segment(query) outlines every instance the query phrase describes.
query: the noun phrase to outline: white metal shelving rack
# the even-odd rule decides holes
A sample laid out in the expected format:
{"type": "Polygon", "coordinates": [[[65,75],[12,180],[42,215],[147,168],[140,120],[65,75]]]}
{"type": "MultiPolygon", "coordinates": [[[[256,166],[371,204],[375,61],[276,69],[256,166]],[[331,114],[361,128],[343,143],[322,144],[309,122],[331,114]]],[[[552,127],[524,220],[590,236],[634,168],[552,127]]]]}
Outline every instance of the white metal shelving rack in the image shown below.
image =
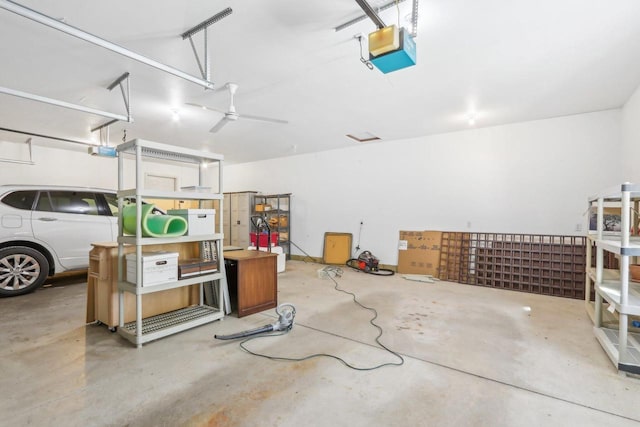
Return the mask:
{"type": "MultiPolygon", "coordinates": [[[[118,200],[120,216],[119,225],[118,254],[119,323],[118,333],[139,347],[144,343],[176,333],[223,318],[225,313],[224,307],[228,297],[222,242],[223,233],[204,235],[158,238],[143,237],[139,224],[135,236],[124,236],[122,223],[123,198],[135,197],[137,218],[141,217],[142,199],[147,198],[206,201],[218,200],[222,211],[223,198],[222,189],[222,155],[187,149],[143,140],[135,139],[118,146],[118,200]],[[201,242],[201,255],[206,241],[216,246],[217,251],[218,272],[168,283],[142,288],[142,250],[144,246],[172,243],[191,243],[201,242]],[[183,191],[169,192],[144,189],[143,170],[142,163],[146,157],[165,161],[198,165],[199,169],[199,186],[203,186],[205,173],[210,164],[217,166],[218,180],[218,192],[183,191]],[[155,292],[187,286],[200,284],[200,304],[143,319],[142,314],[142,295],[155,292]],[[137,275],[136,284],[124,281],[124,245],[136,245],[137,275]],[[124,154],[132,154],[135,158],[135,188],[131,189],[124,188],[124,154]],[[134,322],[124,323],[124,291],[136,295],[136,318],[134,322]],[[204,283],[217,281],[217,307],[204,305],[204,283]]],[[[223,216],[218,212],[218,230],[223,230],[223,216]]]]}
{"type": "MultiPolygon", "coordinates": [[[[591,237],[595,239],[596,249],[596,264],[594,274],[595,301],[594,308],[594,334],[618,370],[627,373],[640,374],[640,335],[629,332],[629,316],[640,315],[640,283],[630,282],[629,271],[630,262],[640,255],[640,238],[631,235],[633,213],[631,202],[640,200],[640,185],[625,183],[620,186],[609,189],[589,198],[589,204],[597,206],[597,229],[591,237]],[[605,204],[619,204],[621,211],[621,231],[617,233],[605,233],[603,229],[604,209],[605,204]],[[618,315],[618,329],[608,328],[603,326],[603,304],[605,300],[609,305],[609,310],[618,315]],[[619,271],[614,271],[604,268],[604,251],[615,253],[619,261],[619,271]]],[[[637,231],[637,213],[633,229],[637,231]]]]}

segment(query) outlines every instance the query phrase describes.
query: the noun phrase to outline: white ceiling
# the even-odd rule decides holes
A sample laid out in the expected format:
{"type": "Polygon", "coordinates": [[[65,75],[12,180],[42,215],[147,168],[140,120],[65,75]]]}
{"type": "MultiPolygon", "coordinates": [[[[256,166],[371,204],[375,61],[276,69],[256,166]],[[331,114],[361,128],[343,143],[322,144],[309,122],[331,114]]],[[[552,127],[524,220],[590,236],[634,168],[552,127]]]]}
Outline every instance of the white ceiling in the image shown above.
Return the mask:
{"type": "MultiPolygon", "coordinates": [[[[387,141],[470,128],[466,117],[472,110],[477,116],[476,126],[489,126],[621,107],[640,82],[640,0],[421,0],[417,45],[417,66],[387,74],[368,69],[359,61],[358,33],[368,34],[376,28],[368,19],[337,33],[333,28],[363,13],[354,0],[114,0],[106,2],[79,0],[19,0],[21,4],[148,57],[198,76],[199,72],[190,44],[180,34],[229,6],[234,13],[208,28],[212,72],[211,79],[218,88],[230,80],[240,85],[235,101],[237,112],[289,120],[286,125],[240,119],[214,134],[208,132],[222,114],[185,105],[190,101],[226,111],[229,99],[225,91],[205,91],[202,87],[0,9],[1,86],[124,115],[124,104],[119,90],[108,92],[105,87],[126,71],[131,73],[131,104],[134,123],[121,122],[110,126],[111,144],[120,143],[125,128],[127,139],[140,138],[222,153],[233,163],[346,147],[356,143],[344,135],[365,130],[387,141]],[[179,109],[180,121],[173,121],[171,109],[179,109]]],[[[89,129],[107,121],[101,117],[0,94],[0,127],[87,141],[91,138],[89,129]]],[[[379,14],[388,25],[398,21],[398,12],[394,7],[379,14]]],[[[411,0],[400,3],[402,24],[411,7],[411,0]]],[[[15,140],[19,136],[2,132],[0,139],[15,140]]],[[[202,33],[194,37],[197,47],[202,49],[202,33]]],[[[388,1],[372,0],[374,6],[388,1]]]]}

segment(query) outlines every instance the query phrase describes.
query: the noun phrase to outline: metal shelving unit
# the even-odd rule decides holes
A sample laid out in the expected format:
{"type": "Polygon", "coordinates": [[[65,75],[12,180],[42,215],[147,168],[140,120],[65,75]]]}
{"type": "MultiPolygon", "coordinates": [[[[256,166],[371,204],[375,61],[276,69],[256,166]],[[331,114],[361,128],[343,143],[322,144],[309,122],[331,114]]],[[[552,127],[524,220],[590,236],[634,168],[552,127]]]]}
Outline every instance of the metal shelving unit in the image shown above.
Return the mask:
{"type": "MultiPolygon", "coordinates": [[[[222,241],[224,237],[222,233],[214,233],[208,235],[185,236],[169,238],[155,238],[143,237],[139,224],[135,236],[124,236],[122,214],[125,198],[135,197],[137,218],[141,218],[143,198],[186,200],[194,200],[199,202],[218,201],[221,211],[224,198],[222,192],[222,155],[197,151],[138,139],[118,145],[118,200],[119,216],[118,259],[118,280],[120,315],[118,331],[120,335],[139,347],[145,343],[223,318],[225,314],[225,304],[228,299],[228,294],[222,241]],[[199,241],[201,255],[208,252],[217,254],[218,272],[181,280],[145,287],[141,286],[142,280],[142,251],[144,247],[172,243],[194,243],[199,241]],[[144,189],[143,170],[143,161],[149,158],[164,161],[195,165],[199,168],[199,187],[204,186],[205,172],[217,169],[218,192],[181,191],[171,192],[144,189]],[[199,304],[181,309],[142,319],[142,295],[196,284],[200,285],[199,304]],[[136,285],[125,280],[124,257],[124,245],[136,245],[136,285]],[[135,188],[124,188],[124,154],[132,154],[135,158],[135,188]],[[136,321],[124,324],[124,292],[133,293],[136,297],[136,321]],[[217,286],[216,306],[204,305],[205,283],[214,282],[217,286]]],[[[223,216],[220,211],[218,215],[218,230],[223,230],[223,216]]]]}
{"type": "Polygon", "coordinates": [[[254,197],[254,215],[264,215],[269,223],[274,225],[270,225],[272,232],[278,232],[278,241],[277,245],[282,247],[287,259],[290,259],[291,249],[290,245],[291,231],[291,192],[284,194],[276,194],[268,195],[256,194],[254,197]],[[260,205],[267,206],[267,209],[259,210],[256,207],[260,205]]]}
{"type": "Polygon", "coordinates": [[[588,280],[593,279],[595,291],[594,316],[594,334],[618,370],[625,373],[640,374],[640,335],[629,332],[629,316],[640,315],[640,284],[630,282],[629,266],[640,254],[640,242],[637,237],[631,236],[631,229],[637,231],[638,218],[637,207],[640,196],[640,185],[625,183],[618,187],[609,189],[589,198],[589,206],[597,209],[597,230],[589,232],[589,238],[595,240],[596,252],[596,262],[595,269],[587,268],[588,280]],[[620,206],[620,231],[613,233],[604,231],[604,216],[605,204],[620,206]],[[618,317],[617,329],[606,327],[603,320],[603,309],[606,302],[609,306],[608,311],[618,317]],[[618,272],[604,267],[605,251],[614,254],[618,258],[619,266],[618,272]],[[632,211],[632,202],[636,202],[636,209],[632,211]]]}

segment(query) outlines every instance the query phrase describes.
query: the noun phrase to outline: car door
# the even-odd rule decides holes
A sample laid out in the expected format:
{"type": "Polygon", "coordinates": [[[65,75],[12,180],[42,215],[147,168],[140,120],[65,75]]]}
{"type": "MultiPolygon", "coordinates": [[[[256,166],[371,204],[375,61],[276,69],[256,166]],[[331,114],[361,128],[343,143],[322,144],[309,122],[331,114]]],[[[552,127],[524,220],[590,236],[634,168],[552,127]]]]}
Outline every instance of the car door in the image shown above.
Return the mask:
{"type": "Polygon", "coordinates": [[[32,214],[32,225],[34,238],[45,243],[54,250],[61,265],[67,270],[86,268],[88,264],[89,251],[93,242],[105,242],[112,241],[112,224],[107,216],[99,214],[98,203],[93,192],[85,191],[51,190],[53,191],[41,191],[32,214]]]}

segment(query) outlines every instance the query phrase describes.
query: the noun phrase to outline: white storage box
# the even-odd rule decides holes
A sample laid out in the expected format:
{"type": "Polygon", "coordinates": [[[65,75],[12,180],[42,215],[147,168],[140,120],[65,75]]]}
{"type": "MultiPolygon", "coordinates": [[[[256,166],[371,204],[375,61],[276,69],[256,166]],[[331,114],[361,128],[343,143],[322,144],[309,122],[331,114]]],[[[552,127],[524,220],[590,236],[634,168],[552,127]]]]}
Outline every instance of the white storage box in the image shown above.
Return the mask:
{"type": "Polygon", "coordinates": [[[215,233],[215,209],[175,209],[166,211],[168,215],[180,216],[188,221],[188,229],[186,235],[192,236],[197,235],[210,235],[215,233]]]}
{"type": "MultiPolygon", "coordinates": [[[[278,246],[271,246],[271,253],[277,254],[277,272],[280,273],[285,271],[286,267],[286,255],[282,247],[278,246]]],[[[260,247],[260,251],[265,252],[269,252],[269,249],[266,247],[260,247]]],[[[246,249],[251,250],[256,250],[256,246],[250,246],[246,249]]]]}
{"type": "MultiPolygon", "coordinates": [[[[178,252],[149,252],[142,254],[142,282],[141,286],[151,286],[169,282],[174,282],[178,280],[178,252]]],[[[136,253],[126,254],[126,280],[131,283],[136,283],[136,253]]]]}

